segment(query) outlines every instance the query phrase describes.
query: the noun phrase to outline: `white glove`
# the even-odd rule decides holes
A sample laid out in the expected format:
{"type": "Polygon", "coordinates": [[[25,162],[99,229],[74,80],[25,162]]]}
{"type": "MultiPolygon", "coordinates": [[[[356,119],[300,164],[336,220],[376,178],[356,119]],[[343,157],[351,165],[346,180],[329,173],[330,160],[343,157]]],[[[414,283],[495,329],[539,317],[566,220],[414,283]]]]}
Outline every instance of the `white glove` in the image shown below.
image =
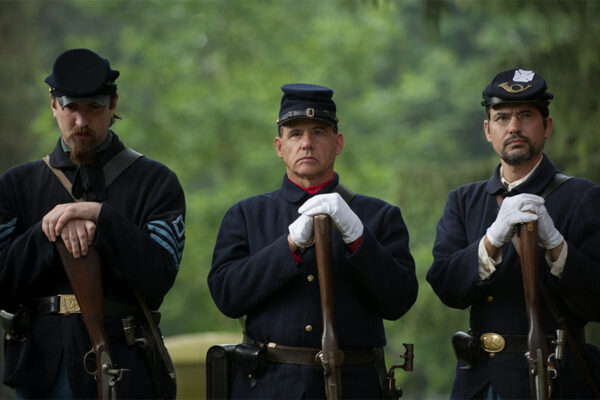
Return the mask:
{"type": "Polygon", "coordinates": [[[511,239],[515,232],[515,225],[537,220],[538,216],[535,214],[537,207],[544,204],[544,199],[540,196],[529,194],[520,194],[515,196],[505,198],[501,206],[497,217],[493,224],[487,230],[486,235],[490,243],[495,247],[500,248],[511,239]],[[526,212],[527,211],[535,212],[534,213],[526,212]]]}
{"type": "Polygon", "coordinates": [[[314,243],[313,217],[305,215],[300,215],[293,223],[289,225],[289,230],[290,236],[294,243],[300,247],[304,248],[308,247],[314,243]]]}
{"type": "Polygon", "coordinates": [[[537,225],[538,229],[538,235],[540,242],[544,248],[549,249],[555,248],[563,242],[564,238],[562,234],[556,229],[552,219],[548,213],[546,208],[542,205],[537,208],[536,213],[538,217],[537,225]]]}
{"type": "Polygon", "coordinates": [[[363,235],[363,224],[357,215],[352,211],[348,205],[338,193],[325,194],[317,195],[308,200],[299,208],[299,212],[312,217],[319,214],[326,214],[330,216],[333,223],[342,235],[344,243],[348,244],[353,242],[363,235]]]}

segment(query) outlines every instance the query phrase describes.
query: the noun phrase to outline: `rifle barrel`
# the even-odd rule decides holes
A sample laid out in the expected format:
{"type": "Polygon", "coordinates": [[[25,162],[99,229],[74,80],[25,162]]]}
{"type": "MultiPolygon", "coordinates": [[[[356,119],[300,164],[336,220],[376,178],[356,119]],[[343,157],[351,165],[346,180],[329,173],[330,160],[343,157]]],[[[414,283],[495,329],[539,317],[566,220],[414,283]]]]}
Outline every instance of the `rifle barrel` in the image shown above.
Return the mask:
{"type": "Polygon", "coordinates": [[[102,274],[100,257],[95,248],[90,247],[86,256],[75,259],[61,240],[57,240],[56,245],[58,252],[71,287],[81,310],[83,320],[90,338],[96,358],[97,369],[95,373],[98,399],[111,399],[116,397],[114,385],[110,387],[109,382],[116,373],[115,367],[109,346],[108,338],[104,326],[104,320],[102,274]]]}
{"type": "Polygon", "coordinates": [[[527,315],[529,324],[528,341],[528,351],[527,355],[529,362],[530,384],[531,395],[533,399],[541,400],[549,398],[549,385],[547,367],[548,352],[539,307],[540,302],[539,297],[538,281],[539,279],[537,257],[537,243],[538,239],[536,222],[529,222],[520,226],[519,230],[520,242],[520,250],[521,266],[527,315]]]}
{"type": "Polygon", "coordinates": [[[326,392],[328,400],[340,399],[342,390],[341,379],[340,366],[342,362],[342,356],[339,348],[337,334],[334,323],[335,307],[334,302],[333,265],[332,255],[331,222],[329,216],[323,214],[314,216],[314,232],[315,246],[319,283],[323,326],[322,339],[322,350],[318,356],[324,371],[326,392]]]}

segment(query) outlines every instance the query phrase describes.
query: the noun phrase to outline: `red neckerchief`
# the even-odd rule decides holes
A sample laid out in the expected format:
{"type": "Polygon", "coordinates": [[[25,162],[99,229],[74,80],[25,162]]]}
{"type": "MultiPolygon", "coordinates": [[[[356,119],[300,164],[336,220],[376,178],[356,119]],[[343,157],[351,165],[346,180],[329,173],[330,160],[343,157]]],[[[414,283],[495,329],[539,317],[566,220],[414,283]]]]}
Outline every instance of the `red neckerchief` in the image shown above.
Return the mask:
{"type": "MultiPolygon", "coordinates": [[[[310,194],[316,194],[320,190],[331,183],[335,178],[335,171],[332,179],[321,184],[316,185],[305,188],[297,184],[290,179],[293,184],[310,194]]],[[[354,253],[359,246],[362,240],[362,236],[358,238],[358,239],[351,243],[347,244],[347,246],[351,253],[354,253]]],[[[302,264],[303,260],[302,259],[302,255],[300,250],[298,250],[294,253],[291,254],[296,264],[302,264]]]]}
{"type": "Polygon", "coordinates": [[[331,183],[335,178],[335,172],[334,175],[331,179],[331,180],[325,182],[321,184],[316,185],[305,188],[301,186],[294,182],[290,179],[290,183],[291,182],[298,187],[307,192],[310,194],[315,194],[320,190],[331,183]]]}

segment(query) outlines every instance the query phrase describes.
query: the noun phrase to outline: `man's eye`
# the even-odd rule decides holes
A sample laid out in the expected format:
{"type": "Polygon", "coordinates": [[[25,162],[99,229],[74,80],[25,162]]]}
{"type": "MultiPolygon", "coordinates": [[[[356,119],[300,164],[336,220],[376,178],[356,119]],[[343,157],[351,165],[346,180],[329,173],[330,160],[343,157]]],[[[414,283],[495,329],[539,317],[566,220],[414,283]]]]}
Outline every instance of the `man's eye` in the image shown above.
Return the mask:
{"type": "Polygon", "coordinates": [[[519,118],[522,120],[526,120],[530,119],[533,115],[532,113],[524,113],[520,114],[519,118]]]}

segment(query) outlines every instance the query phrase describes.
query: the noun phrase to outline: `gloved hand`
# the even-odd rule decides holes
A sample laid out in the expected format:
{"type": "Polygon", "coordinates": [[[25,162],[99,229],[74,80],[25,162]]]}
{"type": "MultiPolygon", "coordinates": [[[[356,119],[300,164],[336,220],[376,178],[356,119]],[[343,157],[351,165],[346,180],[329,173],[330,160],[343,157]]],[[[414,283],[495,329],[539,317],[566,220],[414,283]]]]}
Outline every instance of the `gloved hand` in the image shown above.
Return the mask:
{"type": "Polygon", "coordinates": [[[289,230],[290,236],[294,243],[300,247],[304,248],[308,247],[314,243],[313,217],[305,215],[300,215],[293,223],[289,225],[289,230]]]}
{"type": "Polygon", "coordinates": [[[552,219],[548,213],[544,205],[542,205],[537,207],[536,213],[538,217],[537,224],[538,231],[538,235],[540,242],[544,248],[549,249],[555,248],[563,242],[564,238],[562,234],[556,229],[552,219]]]}
{"type": "Polygon", "coordinates": [[[495,247],[500,248],[511,239],[515,232],[514,228],[518,224],[535,221],[539,218],[536,213],[537,207],[544,204],[544,199],[539,196],[531,194],[520,194],[515,196],[505,198],[501,206],[497,217],[493,224],[487,230],[486,235],[490,243],[495,247]]]}
{"type": "Polygon", "coordinates": [[[299,208],[299,212],[312,217],[319,214],[326,214],[330,216],[333,223],[342,235],[344,243],[348,244],[353,242],[362,236],[364,227],[358,216],[352,211],[348,205],[338,193],[325,194],[317,195],[308,200],[299,208]]]}

